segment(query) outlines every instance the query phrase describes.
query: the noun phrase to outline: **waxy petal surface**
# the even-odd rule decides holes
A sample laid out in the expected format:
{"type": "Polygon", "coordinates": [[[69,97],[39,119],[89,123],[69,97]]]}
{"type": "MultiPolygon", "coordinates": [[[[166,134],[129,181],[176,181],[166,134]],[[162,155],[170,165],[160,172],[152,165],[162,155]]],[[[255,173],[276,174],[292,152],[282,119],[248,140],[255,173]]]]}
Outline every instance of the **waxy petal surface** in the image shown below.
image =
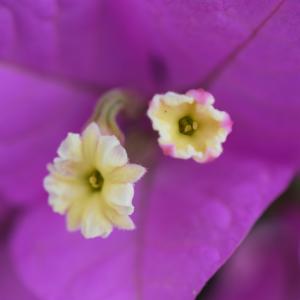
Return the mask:
{"type": "Polygon", "coordinates": [[[185,162],[168,159],[162,159],[156,171],[152,170],[154,176],[152,183],[146,180],[139,183],[135,200],[136,210],[134,216],[137,229],[132,232],[116,232],[108,239],[85,240],[77,234],[71,234],[66,232],[63,218],[52,213],[49,208],[42,207],[28,214],[18,227],[12,244],[15,262],[27,286],[43,299],[108,299],[191,299],[196,295],[207,281],[232,253],[264,210],[283,190],[293,174],[290,167],[228,153],[215,162],[201,167],[193,162],[185,162]]]}

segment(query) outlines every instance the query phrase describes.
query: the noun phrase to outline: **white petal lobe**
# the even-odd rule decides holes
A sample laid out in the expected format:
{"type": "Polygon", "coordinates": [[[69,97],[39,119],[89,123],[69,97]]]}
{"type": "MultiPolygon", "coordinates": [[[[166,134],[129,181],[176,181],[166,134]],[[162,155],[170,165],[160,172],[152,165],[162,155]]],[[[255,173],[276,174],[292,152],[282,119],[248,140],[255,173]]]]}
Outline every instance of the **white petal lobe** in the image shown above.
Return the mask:
{"type": "Polygon", "coordinates": [[[129,164],[122,167],[115,169],[110,175],[110,179],[112,182],[119,183],[124,183],[129,182],[133,183],[137,181],[145,174],[146,170],[145,168],[139,165],[135,164],[129,164]]]}

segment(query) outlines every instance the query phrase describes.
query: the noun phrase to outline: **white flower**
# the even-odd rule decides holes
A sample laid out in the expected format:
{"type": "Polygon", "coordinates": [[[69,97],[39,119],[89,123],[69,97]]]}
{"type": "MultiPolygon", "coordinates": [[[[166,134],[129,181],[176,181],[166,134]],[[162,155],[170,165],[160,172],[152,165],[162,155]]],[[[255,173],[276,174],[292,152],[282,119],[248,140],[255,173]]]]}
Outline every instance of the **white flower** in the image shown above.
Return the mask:
{"type": "Polygon", "coordinates": [[[134,224],[130,217],[134,210],[132,203],[134,192],[133,183],[140,179],[144,175],[145,170],[142,166],[134,164],[129,164],[126,150],[121,146],[119,140],[114,136],[110,135],[102,135],[99,128],[95,123],[91,123],[85,130],[81,136],[79,134],[69,133],[58,149],[58,156],[48,168],[50,173],[44,180],[44,186],[49,194],[49,203],[52,207],[54,211],[60,214],[66,214],[67,218],[67,228],[71,231],[80,229],[84,237],[91,238],[100,236],[105,238],[109,235],[114,227],[127,230],[134,229],[134,224]]]}
{"type": "Polygon", "coordinates": [[[159,137],[158,141],[164,153],[176,158],[187,159],[192,158],[198,162],[208,162],[219,156],[223,152],[222,144],[226,139],[232,128],[232,122],[228,114],[213,107],[214,99],[212,95],[201,89],[197,90],[190,90],[185,95],[169,92],[163,95],[155,95],[152,99],[147,113],[152,122],[153,128],[159,132],[159,137]]]}

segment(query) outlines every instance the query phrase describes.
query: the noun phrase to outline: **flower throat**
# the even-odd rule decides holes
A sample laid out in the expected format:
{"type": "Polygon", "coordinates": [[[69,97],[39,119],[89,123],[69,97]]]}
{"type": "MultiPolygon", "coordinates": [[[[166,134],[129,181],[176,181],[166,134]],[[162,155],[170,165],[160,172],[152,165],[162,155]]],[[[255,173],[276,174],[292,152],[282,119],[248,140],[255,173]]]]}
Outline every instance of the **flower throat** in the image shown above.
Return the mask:
{"type": "Polygon", "coordinates": [[[189,116],[185,116],[180,119],[179,119],[178,123],[178,127],[179,131],[181,134],[190,136],[194,134],[194,133],[198,128],[198,123],[195,121],[189,116]]]}
{"type": "Polygon", "coordinates": [[[102,188],[104,183],[104,179],[100,172],[97,170],[95,170],[89,175],[88,180],[88,181],[90,185],[94,192],[95,191],[101,191],[102,188]]]}

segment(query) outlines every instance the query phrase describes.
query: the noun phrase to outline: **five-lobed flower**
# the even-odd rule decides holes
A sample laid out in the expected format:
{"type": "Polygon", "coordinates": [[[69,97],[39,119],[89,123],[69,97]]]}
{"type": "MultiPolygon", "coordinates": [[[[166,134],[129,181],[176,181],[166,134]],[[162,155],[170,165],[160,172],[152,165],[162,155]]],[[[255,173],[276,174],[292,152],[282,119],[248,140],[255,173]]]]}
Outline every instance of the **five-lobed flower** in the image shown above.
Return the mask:
{"type": "Polygon", "coordinates": [[[84,131],[81,136],[79,134],[69,133],[58,149],[58,156],[48,167],[50,174],[44,179],[44,186],[49,194],[49,203],[55,212],[67,215],[67,228],[71,231],[80,229],[85,238],[106,237],[111,233],[114,227],[130,230],[135,227],[133,222],[130,217],[134,210],[132,200],[134,193],[133,184],[143,176],[145,172],[145,168],[136,164],[129,164],[126,151],[117,138],[113,135],[103,135],[98,125],[93,122],[84,131]]]}
{"type": "Polygon", "coordinates": [[[220,156],[223,150],[221,145],[226,139],[232,128],[232,122],[230,116],[225,112],[217,110],[213,107],[214,101],[214,97],[209,93],[201,89],[189,91],[184,95],[171,92],[161,95],[155,95],[151,101],[148,111],[148,115],[152,122],[153,129],[159,131],[159,137],[158,142],[165,154],[176,158],[187,159],[193,158],[195,161],[203,163],[210,161],[220,156]]]}

